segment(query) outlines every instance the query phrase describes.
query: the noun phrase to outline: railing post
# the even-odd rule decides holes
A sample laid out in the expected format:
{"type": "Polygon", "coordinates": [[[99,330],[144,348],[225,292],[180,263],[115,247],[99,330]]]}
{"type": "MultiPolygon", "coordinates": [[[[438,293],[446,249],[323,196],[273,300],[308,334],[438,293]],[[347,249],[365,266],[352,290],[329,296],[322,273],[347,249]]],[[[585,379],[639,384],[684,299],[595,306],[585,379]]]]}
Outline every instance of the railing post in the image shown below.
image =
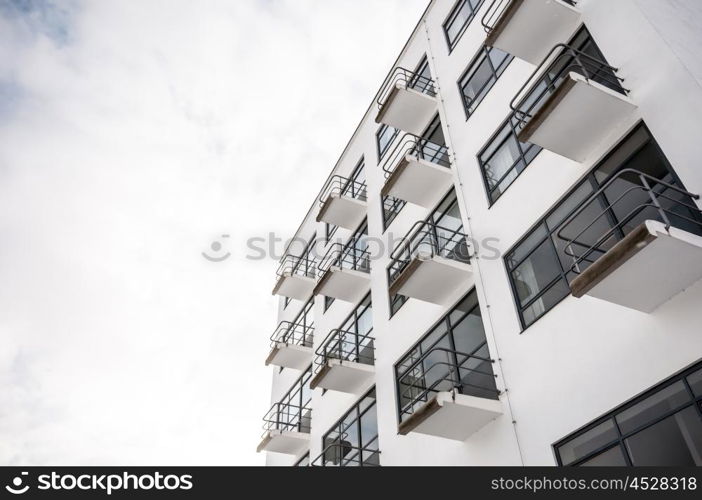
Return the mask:
{"type": "Polygon", "coordinates": [[[652,202],[658,211],[660,215],[666,226],[666,232],[671,226],[670,220],[667,215],[661,206],[652,189],[646,178],[642,175],[639,175],[645,190],[647,191],[652,202]]]}

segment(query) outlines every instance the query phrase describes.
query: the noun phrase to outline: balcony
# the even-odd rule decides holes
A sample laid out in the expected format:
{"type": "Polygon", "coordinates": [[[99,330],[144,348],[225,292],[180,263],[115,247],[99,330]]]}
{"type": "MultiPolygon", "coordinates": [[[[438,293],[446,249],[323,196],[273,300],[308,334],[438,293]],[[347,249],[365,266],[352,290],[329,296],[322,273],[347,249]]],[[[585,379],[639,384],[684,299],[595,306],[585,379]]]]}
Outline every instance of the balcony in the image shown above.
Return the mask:
{"type": "Polygon", "coordinates": [[[331,246],[318,266],[318,281],[313,291],[314,295],[323,295],[348,302],[355,303],[361,300],[370,287],[370,256],[367,249],[354,246],[346,246],[336,243],[331,246]]]}
{"type": "Polygon", "coordinates": [[[519,58],[536,65],[541,61],[551,47],[570,38],[580,24],[581,13],[575,6],[577,1],[571,0],[493,0],[482,19],[483,26],[488,35],[485,42],[486,45],[496,47],[519,58]]]}
{"type": "Polygon", "coordinates": [[[302,370],[308,367],[312,361],[313,355],[313,336],[314,328],[311,326],[305,326],[285,321],[283,321],[278,326],[271,337],[271,351],[264,364],[295,369],[302,370]]]}
{"type": "Polygon", "coordinates": [[[377,437],[364,446],[354,446],[351,442],[346,439],[338,440],[326,446],[321,454],[313,460],[311,466],[328,467],[375,467],[380,466],[380,454],[378,442],[377,437]]]}
{"type": "Polygon", "coordinates": [[[693,201],[700,197],[648,174],[632,169],[624,169],[615,175],[596,192],[582,203],[556,234],[564,242],[565,254],[573,259],[570,271],[577,276],[570,283],[572,295],[578,298],[586,295],[647,313],[653,312],[661,305],[702,278],[702,213],[693,201]],[[607,195],[607,203],[603,201],[603,194],[607,195]]]}
{"type": "Polygon", "coordinates": [[[399,434],[405,435],[411,432],[445,438],[458,441],[464,441],[503,413],[502,404],[499,400],[500,391],[496,387],[492,366],[494,360],[471,354],[463,353],[450,348],[437,345],[424,353],[410,364],[397,379],[400,405],[400,423],[398,429],[399,434]]]}
{"type": "Polygon", "coordinates": [[[294,455],[299,455],[309,448],[311,421],[311,410],[309,403],[302,407],[288,403],[275,403],[264,418],[264,431],[261,442],[258,446],[257,452],[263,451],[294,455]]]}
{"type": "Polygon", "coordinates": [[[293,299],[304,300],[308,298],[312,292],[316,283],[315,275],[316,269],[314,260],[309,258],[290,255],[286,255],[280,264],[276,272],[277,280],[273,291],[273,295],[279,295],[293,299]]]}
{"type": "Polygon", "coordinates": [[[382,123],[400,130],[420,135],[434,116],[438,112],[437,86],[431,78],[414,72],[398,66],[388,77],[381,88],[376,102],[379,110],[375,119],[376,123],[382,123]]]}
{"type": "Polygon", "coordinates": [[[345,178],[335,174],[327,182],[322,190],[322,194],[319,199],[320,207],[316,220],[341,227],[346,229],[353,230],[362,222],[367,213],[367,191],[366,184],[345,178]]]}
{"type": "Polygon", "coordinates": [[[462,228],[456,229],[446,228],[427,221],[421,221],[414,224],[399,246],[391,253],[391,263],[388,269],[389,291],[390,297],[397,294],[440,305],[448,305],[461,290],[465,290],[473,280],[473,271],[470,262],[470,251],[466,235],[462,233],[462,228]]]}
{"type": "Polygon", "coordinates": [[[369,334],[363,334],[351,331],[336,329],[331,331],[320,347],[316,350],[315,373],[309,385],[313,389],[317,387],[347,393],[358,394],[365,389],[372,382],[375,373],[374,364],[374,338],[369,334]]]}
{"type": "Polygon", "coordinates": [[[406,133],[395,145],[382,166],[385,173],[386,181],[381,191],[381,196],[389,196],[427,208],[432,208],[453,184],[453,178],[448,148],[434,143],[410,133],[406,133]]]}
{"type": "Polygon", "coordinates": [[[534,144],[576,161],[581,162],[620,125],[632,114],[636,107],[627,96],[628,90],[620,86],[623,81],[617,74],[618,70],[599,59],[564,44],[559,44],[553,48],[510,103],[519,141],[534,144]]]}

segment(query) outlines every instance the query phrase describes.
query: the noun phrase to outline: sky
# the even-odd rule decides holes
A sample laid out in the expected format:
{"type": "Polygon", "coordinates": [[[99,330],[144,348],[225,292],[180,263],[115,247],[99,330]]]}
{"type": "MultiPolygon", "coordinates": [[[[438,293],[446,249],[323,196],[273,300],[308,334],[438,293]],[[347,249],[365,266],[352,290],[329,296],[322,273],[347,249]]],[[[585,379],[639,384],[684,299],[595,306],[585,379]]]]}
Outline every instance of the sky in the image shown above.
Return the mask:
{"type": "Polygon", "coordinates": [[[264,414],[270,405],[271,368],[264,366],[270,334],[275,330],[274,259],[249,260],[246,240],[274,233],[286,239],[296,230],[427,4],[427,0],[90,0],[0,0],[0,465],[262,465],[264,457],[255,453],[264,414]]]}

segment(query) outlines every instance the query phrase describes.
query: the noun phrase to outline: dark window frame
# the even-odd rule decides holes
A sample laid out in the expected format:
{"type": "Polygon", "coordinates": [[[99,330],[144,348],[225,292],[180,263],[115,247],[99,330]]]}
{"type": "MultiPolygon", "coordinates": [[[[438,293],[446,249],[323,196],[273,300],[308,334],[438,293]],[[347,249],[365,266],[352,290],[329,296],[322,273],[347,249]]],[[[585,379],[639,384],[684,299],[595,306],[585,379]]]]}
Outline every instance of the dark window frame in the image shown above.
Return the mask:
{"type": "Polygon", "coordinates": [[[496,68],[490,55],[491,50],[501,50],[482,45],[478,51],[471,60],[457,81],[457,84],[466,117],[466,121],[474,114],[479,106],[486,97],[502,75],[510,65],[514,58],[511,54],[504,52],[508,56],[503,59],[500,67],[496,68]],[[469,74],[474,73],[470,76],[474,76],[477,69],[486,58],[489,63],[491,71],[491,77],[480,89],[481,92],[487,88],[486,92],[477,102],[474,106],[471,112],[469,108],[464,91],[465,82],[464,81],[469,74]]]}
{"type": "Polygon", "coordinates": [[[400,131],[399,130],[384,124],[383,124],[376,130],[375,137],[377,158],[379,164],[387,152],[395,139],[396,139],[400,131]],[[384,146],[381,151],[380,139],[383,134],[389,129],[393,129],[392,135],[384,146]]]}
{"type": "Polygon", "coordinates": [[[449,13],[449,14],[442,24],[442,30],[444,34],[448,49],[448,53],[451,54],[476,16],[483,4],[484,0],[475,0],[477,5],[473,6],[471,0],[457,0],[449,13]],[[449,34],[449,25],[455,22],[459,13],[464,5],[469,2],[473,10],[470,16],[463,24],[452,41],[449,34]]]}

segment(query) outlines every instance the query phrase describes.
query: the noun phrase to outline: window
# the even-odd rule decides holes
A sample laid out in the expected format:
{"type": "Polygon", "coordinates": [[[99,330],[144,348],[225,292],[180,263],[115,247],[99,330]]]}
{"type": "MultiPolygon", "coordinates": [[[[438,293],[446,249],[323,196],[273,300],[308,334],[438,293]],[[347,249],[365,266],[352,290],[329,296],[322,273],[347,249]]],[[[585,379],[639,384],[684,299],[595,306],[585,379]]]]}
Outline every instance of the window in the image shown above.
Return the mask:
{"type": "Polygon", "coordinates": [[[373,389],[352,407],[323,437],[323,452],[320,457],[321,465],[326,466],[379,466],[379,448],[375,390],[373,389]]]}
{"type": "Polygon", "coordinates": [[[311,428],[311,407],[310,405],[312,393],[309,384],[312,374],[312,365],[310,365],[295,382],[291,388],[281,399],[278,404],[274,406],[265,419],[267,423],[267,430],[274,430],[293,431],[309,433],[311,428]]]}
{"type": "Polygon", "coordinates": [[[406,202],[397,198],[389,196],[383,196],[382,199],[383,221],[383,231],[385,231],[395,219],[400,212],[406,204],[406,202]]]}
{"type": "Polygon", "coordinates": [[[333,224],[325,223],[325,242],[329,242],[332,238],[338,229],[339,226],[337,226],[333,224]]]}
{"type": "Polygon", "coordinates": [[[672,377],[555,444],[554,448],[559,465],[588,466],[632,466],[702,466],[702,395],[699,384],[702,379],[702,362],[695,365],[672,377]]]}
{"type": "Polygon", "coordinates": [[[486,144],[478,155],[478,160],[482,173],[490,205],[498,199],[538,154],[542,148],[530,143],[521,143],[517,138],[517,130],[518,120],[511,115],[497,132],[486,144]]]}
{"type": "Polygon", "coordinates": [[[366,180],[364,166],[364,158],[362,157],[354,168],[341,191],[341,195],[347,195],[353,198],[357,198],[361,200],[366,200],[366,180]]]}
{"type": "MultiPolygon", "coordinates": [[[[305,304],[303,308],[292,322],[290,329],[291,335],[296,331],[307,331],[314,328],[314,316],[313,312],[314,302],[314,297],[311,297],[305,304]]],[[[312,347],[312,336],[305,339],[301,345],[312,347]]],[[[285,335],[278,340],[282,342],[286,342],[287,338],[285,335]]]]}
{"type": "MultiPolygon", "coordinates": [[[[650,207],[627,221],[631,209],[648,201],[648,194],[634,189],[640,184],[637,176],[619,178],[567,226],[567,231],[558,236],[564,222],[613,175],[626,168],[638,170],[670,184],[682,186],[669,163],[644,124],[640,124],[597,166],[580,182],[521,239],[504,257],[523,329],[527,328],[562,300],[570,294],[569,282],[580,272],[588,266],[588,262],[580,263],[578,269],[573,269],[573,257],[566,253],[565,243],[572,237],[578,236],[576,247],[588,248],[610,229],[622,224],[622,230],[617,229],[608,240],[601,243],[590,257],[590,262],[595,260],[646,219],[660,220],[659,213],[650,207]],[[632,190],[631,201],[624,205],[618,205],[607,211],[607,217],[597,217],[608,205],[626,191],[632,190]]],[[[695,213],[670,214],[672,224],[699,235],[701,227],[688,221],[700,217],[695,213]]],[[[664,206],[671,212],[679,209],[673,208],[677,200],[681,200],[693,207],[695,202],[674,191],[662,189],[668,199],[664,206]]]]}
{"type": "Polygon", "coordinates": [[[366,364],[374,364],[375,357],[374,351],[372,308],[371,296],[369,292],[365,297],[356,307],[338,329],[354,335],[344,337],[344,342],[348,344],[352,342],[355,344],[351,345],[338,346],[338,349],[344,353],[343,359],[353,359],[358,362],[366,364]]]}
{"type": "Polygon", "coordinates": [[[396,129],[387,125],[381,125],[376,134],[376,142],[378,158],[378,161],[380,161],[389,148],[395,138],[400,131],[396,129]]]}
{"type": "Polygon", "coordinates": [[[324,312],[326,312],[333,303],[335,300],[335,298],[334,297],[324,296],[324,312]]]}
{"type": "Polygon", "coordinates": [[[481,102],[512,60],[512,56],[496,48],[483,46],[473,59],[459,81],[459,86],[464,107],[466,114],[466,119],[470,117],[481,102]]]}
{"type": "Polygon", "coordinates": [[[435,90],[430,69],[426,55],[425,54],[416,66],[412,80],[408,82],[407,86],[419,92],[433,96],[437,95],[435,90]]]}
{"type": "Polygon", "coordinates": [[[452,9],[448,17],[444,22],[443,27],[446,38],[449,48],[449,53],[455,47],[482,4],[483,0],[459,0],[452,9]]]}
{"type": "Polygon", "coordinates": [[[455,388],[462,394],[493,399],[497,399],[498,395],[483,326],[477,295],[474,288],[455,306],[406,354],[395,365],[398,411],[400,423],[410,416],[437,393],[455,388]]]}

